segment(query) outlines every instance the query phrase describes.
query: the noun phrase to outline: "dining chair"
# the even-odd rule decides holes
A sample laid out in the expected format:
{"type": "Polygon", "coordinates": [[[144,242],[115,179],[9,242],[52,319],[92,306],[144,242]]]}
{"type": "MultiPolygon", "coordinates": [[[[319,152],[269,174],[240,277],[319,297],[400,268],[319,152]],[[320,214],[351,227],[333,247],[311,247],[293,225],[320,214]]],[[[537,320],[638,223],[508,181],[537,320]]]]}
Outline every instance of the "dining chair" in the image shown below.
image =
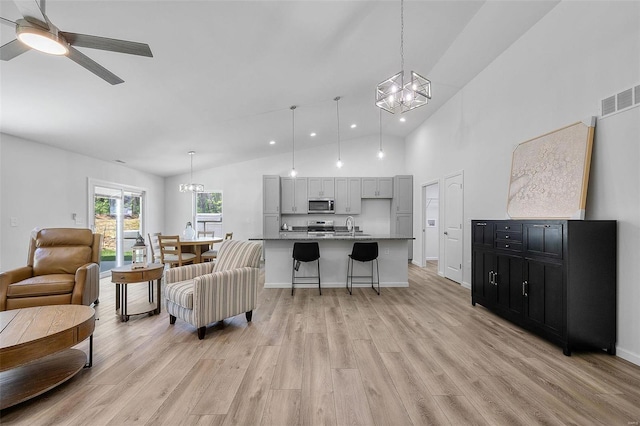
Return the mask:
{"type": "Polygon", "coordinates": [[[161,232],[157,232],[155,233],[148,233],[148,237],[151,257],[152,263],[161,263],[161,255],[159,242],[158,238],[161,234],[161,232]]]}
{"type": "MultiPolygon", "coordinates": [[[[213,248],[201,254],[201,258],[203,262],[210,261],[216,259],[218,254],[218,250],[213,248]]],[[[224,240],[231,240],[233,237],[233,232],[226,232],[225,235],[224,240]]]]}
{"type": "Polygon", "coordinates": [[[193,263],[196,255],[192,253],[182,253],[180,243],[180,237],[177,235],[167,235],[169,236],[158,235],[159,245],[160,245],[161,261],[164,264],[169,264],[170,267],[177,266],[181,266],[185,264],[193,263]]]}

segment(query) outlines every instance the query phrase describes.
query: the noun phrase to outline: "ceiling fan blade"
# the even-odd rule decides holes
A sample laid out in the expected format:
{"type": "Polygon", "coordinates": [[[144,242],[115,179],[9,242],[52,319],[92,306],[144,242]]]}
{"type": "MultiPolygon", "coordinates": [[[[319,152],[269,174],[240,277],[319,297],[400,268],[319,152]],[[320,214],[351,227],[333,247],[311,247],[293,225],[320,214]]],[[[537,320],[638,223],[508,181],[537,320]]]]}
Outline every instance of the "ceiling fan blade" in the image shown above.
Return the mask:
{"type": "Polygon", "coordinates": [[[76,49],[68,45],[69,49],[69,52],[67,56],[72,60],[101,78],[113,85],[119,84],[125,82],[114,74],[76,49]]]}
{"type": "Polygon", "coordinates": [[[0,23],[12,26],[15,28],[16,24],[16,22],[10,20],[5,18],[0,17],[0,23]]]}
{"type": "Polygon", "coordinates": [[[153,57],[151,50],[148,44],[128,41],[97,36],[66,32],[61,31],[60,34],[62,34],[69,44],[78,47],[83,47],[122,53],[149,57],[153,57]]]}
{"type": "Polygon", "coordinates": [[[36,0],[14,0],[14,2],[23,16],[25,20],[31,23],[39,26],[45,29],[50,29],[48,21],[36,0]]]}
{"type": "Polygon", "coordinates": [[[7,61],[31,49],[21,42],[16,39],[0,47],[0,60],[7,61]]]}

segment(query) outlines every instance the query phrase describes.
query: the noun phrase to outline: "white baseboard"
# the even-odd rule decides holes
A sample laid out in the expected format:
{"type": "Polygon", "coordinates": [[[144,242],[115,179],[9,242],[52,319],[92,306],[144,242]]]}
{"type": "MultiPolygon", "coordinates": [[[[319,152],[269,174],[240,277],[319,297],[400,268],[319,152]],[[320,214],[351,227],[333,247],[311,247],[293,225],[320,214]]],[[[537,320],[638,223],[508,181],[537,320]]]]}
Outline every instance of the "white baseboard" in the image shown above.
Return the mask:
{"type": "Polygon", "coordinates": [[[640,366],[640,355],[637,354],[619,347],[616,347],[616,355],[636,365],[640,366]]]}
{"type": "Polygon", "coordinates": [[[471,290],[471,284],[467,282],[463,281],[461,285],[463,287],[469,290],[471,290]]]}

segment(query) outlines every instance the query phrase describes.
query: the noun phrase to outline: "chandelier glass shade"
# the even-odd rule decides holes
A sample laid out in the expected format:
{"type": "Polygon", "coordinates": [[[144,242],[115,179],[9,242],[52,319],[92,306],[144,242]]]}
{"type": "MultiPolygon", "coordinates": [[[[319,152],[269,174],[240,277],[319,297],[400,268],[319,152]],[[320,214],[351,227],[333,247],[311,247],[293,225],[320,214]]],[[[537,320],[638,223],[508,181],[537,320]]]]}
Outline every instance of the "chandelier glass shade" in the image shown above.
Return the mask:
{"type": "MultiPolygon", "coordinates": [[[[197,183],[187,183],[185,184],[180,184],[179,187],[180,192],[189,192],[196,193],[204,191],[204,185],[197,183]]],[[[195,151],[189,151],[188,153],[190,157],[190,161],[191,165],[190,170],[190,181],[193,182],[193,156],[195,155],[195,151]]]]}
{"type": "Polygon", "coordinates": [[[404,1],[401,0],[401,37],[400,52],[401,62],[400,71],[377,85],[376,90],[376,105],[380,108],[392,113],[403,113],[427,104],[429,99],[431,99],[431,81],[416,72],[411,71],[410,78],[405,78],[404,65],[404,1]]]}

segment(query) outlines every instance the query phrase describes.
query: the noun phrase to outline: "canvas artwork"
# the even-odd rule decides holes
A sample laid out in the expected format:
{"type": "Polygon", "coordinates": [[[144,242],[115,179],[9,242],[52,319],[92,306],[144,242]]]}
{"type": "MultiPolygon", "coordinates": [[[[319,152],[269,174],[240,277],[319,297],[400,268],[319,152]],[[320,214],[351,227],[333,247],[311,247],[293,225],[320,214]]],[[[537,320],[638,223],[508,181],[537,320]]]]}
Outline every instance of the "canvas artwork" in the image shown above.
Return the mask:
{"type": "Polygon", "coordinates": [[[586,122],[579,122],[519,144],[513,153],[507,208],[507,216],[513,219],[543,218],[556,219],[584,219],[587,188],[595,124],[595,116],[586,122]]]}

